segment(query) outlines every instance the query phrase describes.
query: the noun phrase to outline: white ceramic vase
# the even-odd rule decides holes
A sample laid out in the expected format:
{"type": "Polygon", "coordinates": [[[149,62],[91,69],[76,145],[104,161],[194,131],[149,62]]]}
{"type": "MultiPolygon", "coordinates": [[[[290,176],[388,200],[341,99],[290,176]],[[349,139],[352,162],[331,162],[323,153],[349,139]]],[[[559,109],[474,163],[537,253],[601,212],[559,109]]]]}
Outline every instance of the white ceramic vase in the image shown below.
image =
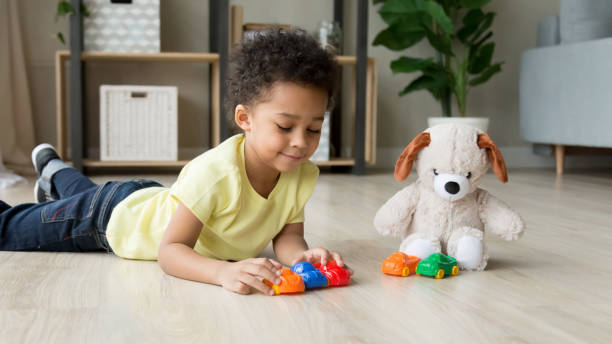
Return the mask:
{"type": "Polygon", "coordinates": [[[473,126],[485,132],[488,130],[489,118],[485,117],[428,117],[428,126],[432,127],[436,125],[447,123],[454,123],[468,125],[473,126]]]}

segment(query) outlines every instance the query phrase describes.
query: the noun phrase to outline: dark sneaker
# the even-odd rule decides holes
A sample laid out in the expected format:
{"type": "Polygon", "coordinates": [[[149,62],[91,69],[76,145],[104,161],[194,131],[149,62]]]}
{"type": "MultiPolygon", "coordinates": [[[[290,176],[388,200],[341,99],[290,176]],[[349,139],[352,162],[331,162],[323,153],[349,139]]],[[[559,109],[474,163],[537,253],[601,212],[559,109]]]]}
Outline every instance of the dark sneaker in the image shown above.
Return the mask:
{"type": "MultiPolygon", "coordinates": [[[[31,155],[33,164],[39,178],[40,177],[44,168],[51,160],[55,159],[59,159],[56,149],[51,145],[47,143],[44,143],[39,145],[34,148],[31,155]]],[[[53,199],[52,197],[43,190],[40,186],[38,181],[37,181],[34,188],[34,199],[39,203],[45,202],[53,199]]]]}
{"type": "Polygon", "coordinates": [[[34,199],[35,199],[37,203],[41,203],[53,200],[40,186],[38,181],[37,181],[34,188],[34,199]]]}
{"type": "Polygon", "coordinates": [[[54,159],[60,159],[58,154],[55,148],[51,145],[47,143],[43,143],[35,147],[32,152],[32,161],[35,169],[39,177],[41,176],[43,168],[47,165],[48,162],[54,159]]]}

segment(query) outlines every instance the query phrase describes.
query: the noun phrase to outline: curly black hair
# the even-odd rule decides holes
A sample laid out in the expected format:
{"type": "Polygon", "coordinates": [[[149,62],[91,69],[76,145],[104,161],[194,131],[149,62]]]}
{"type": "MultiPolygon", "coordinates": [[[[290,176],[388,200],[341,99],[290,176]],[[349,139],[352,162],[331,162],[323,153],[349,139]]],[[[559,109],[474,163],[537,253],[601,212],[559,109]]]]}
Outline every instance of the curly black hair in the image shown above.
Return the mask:
{"type": "Polygon", "coordinates": [[[277,82],[291,82],[306,86],[314,86],[328,92],[328,108],[333,108],[333,99],[336,89],[336,77],[338,73],[338,66],[333,55],[328,51],[322,48],[317,41],[302,29],[283,29],[279,27],[273,27],[266,30],[257,32],[251,38],[247,38],[235,50],[230,59],[230,69],[226,85],[227,91],[225,106],[230,123],[234,122],[234,110],[238,104],[252,105],[266,97],[267,92],[277,82]]]}

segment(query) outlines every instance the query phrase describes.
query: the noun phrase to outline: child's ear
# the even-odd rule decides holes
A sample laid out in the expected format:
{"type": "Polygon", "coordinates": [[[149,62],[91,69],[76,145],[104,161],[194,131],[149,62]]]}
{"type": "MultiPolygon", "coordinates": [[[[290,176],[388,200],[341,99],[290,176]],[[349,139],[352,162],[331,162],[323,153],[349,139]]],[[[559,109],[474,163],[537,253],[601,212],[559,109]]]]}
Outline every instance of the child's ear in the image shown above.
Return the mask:
{"type": "Polygon", "coordinates": [[[240,104],[236,106],[235,111],[235,121],[238,126],[244,131],[250,131],[251,127],[250,118],[247,107],[241,104],[240,104]]]}

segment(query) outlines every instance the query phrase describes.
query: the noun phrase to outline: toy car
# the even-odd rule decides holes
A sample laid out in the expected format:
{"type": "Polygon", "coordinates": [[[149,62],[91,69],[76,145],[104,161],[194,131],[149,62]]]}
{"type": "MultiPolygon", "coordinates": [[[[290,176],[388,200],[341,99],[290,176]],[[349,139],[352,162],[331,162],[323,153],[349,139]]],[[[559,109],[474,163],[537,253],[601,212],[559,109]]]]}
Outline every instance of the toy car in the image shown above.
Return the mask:
{"type": "Polygon", "coordinates": [[[452,257],[444,255],[440,253],[435,253],[418,263],[416,273],[420,275],[432,276],[438,279],[444,278],[444,277],[449,275],[454,276],[458,274],[459,270],[456,259],[452,257]]]}
{"type": "Polygon", "coordinates": [[[299,293],[305,291],[305,284],[300,275],[294,272],[289,269],[282,269],[281,275],[279,276],[281,280],[280,284],[276,285],[269,281],[264,279],[264,283],[269,286],[274,290],[275,295],[281,294],[294,293],[299,293]]]}
{"type": "Polygon", "coordinates": [[[314,265],[308,262],[299,262],[294,265],[291,269],[295,273],[299,274],[304,282],[306,289],[316,288],[321,287],[327,287],[329,284],[327,277],[319,270],[314,267],[314,265]]]}
{"type": "Polygon", "coordinates": [[[419,257],[406,255],[405,253],[401,252],[396,252],[384,260],[381,267],[381,271],[386,274],[405,277],[416,273],[417,264],[422,260],[419,257]]]}
{"type": "Polygon", "coordinates": [[[339,267],[335,261],[331,261],[322,266],[320,263],[316,263],[314,266],[324,274],[327,278],[329,282],[329,286],[344,286],[350,284],[350,273],[345,268],[339,267]]]}

